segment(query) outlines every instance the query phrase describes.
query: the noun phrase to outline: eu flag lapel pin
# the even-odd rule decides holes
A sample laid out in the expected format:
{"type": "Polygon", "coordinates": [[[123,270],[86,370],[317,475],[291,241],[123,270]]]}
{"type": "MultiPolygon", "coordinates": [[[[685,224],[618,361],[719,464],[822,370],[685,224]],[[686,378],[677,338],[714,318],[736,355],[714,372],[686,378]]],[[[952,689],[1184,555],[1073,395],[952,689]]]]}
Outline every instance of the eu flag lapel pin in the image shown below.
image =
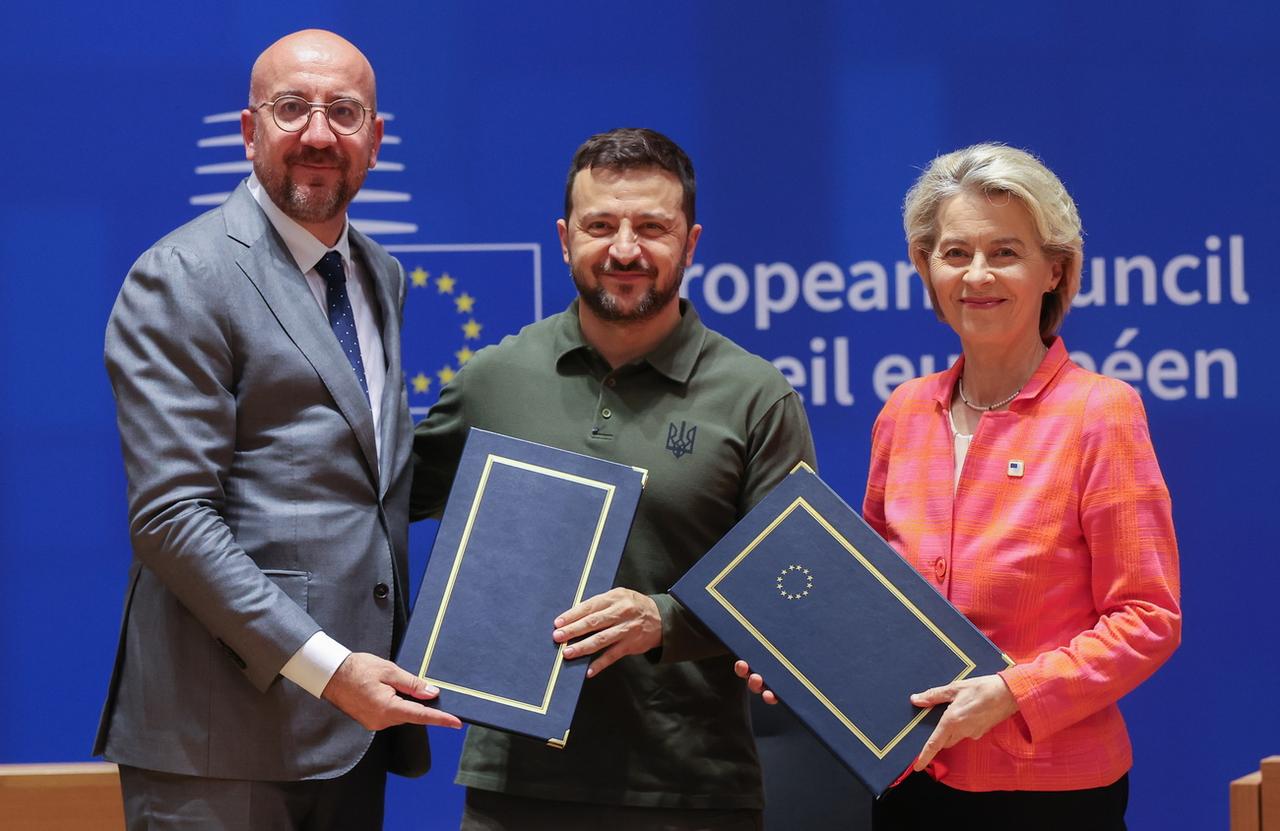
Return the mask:
{"type": "Polygon", "coordinates": [[[1020,478],[1024,475],[1025,467],[1023,460],[1019,459],[1010,459],[1007,465],[1007,476],[1013,478],[1020,478]]]}

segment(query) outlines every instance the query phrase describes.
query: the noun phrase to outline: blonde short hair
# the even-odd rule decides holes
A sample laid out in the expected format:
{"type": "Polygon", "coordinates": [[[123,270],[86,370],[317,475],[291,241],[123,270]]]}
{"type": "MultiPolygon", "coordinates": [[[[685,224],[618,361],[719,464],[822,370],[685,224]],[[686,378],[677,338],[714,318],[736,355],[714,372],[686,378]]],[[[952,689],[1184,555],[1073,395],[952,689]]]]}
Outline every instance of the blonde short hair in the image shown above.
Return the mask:
{"type": "MultiPolygon", "coordinates": [[[[1009,194],[1018,198],[1026,208],[1041,239],[1044,256],[1063,266],[1062,280],[1043,298],[1040,316],[1040,335],[1046,342],[1055,335],[1080,285],[1083,256],[1082,228],[1075,203],[1057,176],[1029,152],[997,143],[981,143],[939,156],[932,161],[906,194],[903,208],[904,226],[909,252],[931,252],[937,240],[937,221],[939,210],[948,199],[963,192],[989,194],[1009,194]]],[[[926,284],[937,310],[937,302],[927,278],[926,284]]]]}

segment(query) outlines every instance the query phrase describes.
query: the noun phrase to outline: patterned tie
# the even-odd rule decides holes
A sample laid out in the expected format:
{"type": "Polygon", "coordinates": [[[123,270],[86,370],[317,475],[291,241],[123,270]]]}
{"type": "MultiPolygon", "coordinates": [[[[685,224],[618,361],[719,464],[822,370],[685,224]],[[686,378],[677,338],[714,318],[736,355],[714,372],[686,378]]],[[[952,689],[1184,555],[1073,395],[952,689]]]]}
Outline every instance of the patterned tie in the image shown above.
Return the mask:
{"type": "Polygon", "coordinates": [[[327,306],[329,322],[336,337],[347,357],[368,400],[369,392],[355,326],[353,310],[346,289],[346,276],[342,258],[339,252],[331,250],[317,263],[316,270],[325,280],[327,288],[327,306]]]}

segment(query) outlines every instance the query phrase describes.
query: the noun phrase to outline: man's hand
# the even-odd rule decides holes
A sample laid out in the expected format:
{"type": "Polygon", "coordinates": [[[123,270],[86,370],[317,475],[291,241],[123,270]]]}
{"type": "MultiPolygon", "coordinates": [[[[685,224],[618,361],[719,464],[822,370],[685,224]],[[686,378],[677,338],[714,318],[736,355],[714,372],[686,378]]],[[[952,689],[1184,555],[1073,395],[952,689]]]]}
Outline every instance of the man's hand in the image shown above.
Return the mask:
{"type": "Polygon", "coordinates": [[[624,656],[646,652],[662,644],[662,622],[658,606],[649,596],[624,588],[615,588],[584,601],[556,618],[553,639],[556,643],[563,643],[587,635],[591,636],[565,648],[563,654],[566,659],[592,654],[605,650],[588,667],[587,676],[591,678],[624,656]]]}
{"type": "Polygon", "coordinates": [[[390,662],[369,653],[351,653],[338,668],[324,689],[322,697],[369,730],[375,731],[396,725],[408,723],[461,728],[461,721],[451,714],[399,697],[396,692],[402,692],[423,700],[435,699],[439,690],[390,662]]]}
{"type": "Polygon", "coordinates": [[[965,739],[977,739],[1018,711],[1018,703],[1001,677],[997,675],[986,675],[927,690],[911,696],[911,703],[918,707],[928,707],[950,702],[948,707],[921,752],[914,765],[916,771],[922,771],[940,750],[951,747],[965,739]]]}
{"type": "Polygon", "coordinates": [[[779,700],[774,692],[765,687],[762,676],[751,672],[748,663],[742,660],[737,660],[734,666],[735,674],[739,677],[747,680],[747,687],[750,692],[760,694],[764,703],[771,705],[777,704],[779,700]]]}

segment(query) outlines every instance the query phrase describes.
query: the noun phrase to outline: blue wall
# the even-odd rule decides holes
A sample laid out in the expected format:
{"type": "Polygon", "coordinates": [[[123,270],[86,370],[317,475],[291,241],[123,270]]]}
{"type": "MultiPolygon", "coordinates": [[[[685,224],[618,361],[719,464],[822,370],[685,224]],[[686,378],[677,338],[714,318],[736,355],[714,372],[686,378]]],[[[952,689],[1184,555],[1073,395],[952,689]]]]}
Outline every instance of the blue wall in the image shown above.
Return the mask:
{"type": "MultiPolygon", "coordinates": [[[[252,58],[279,34],[311,24],[332,28],[355,40],[374,61],[392,143],[365,186],[395,201],[357,203],[352,216],[413,227],[378,237],[431,277],[411,294],[406,369],[432,382],[412,403],[427,406],[458,349],[479,346],[572,298],[554,235],[569,155],[586,135],[617,125],[650,125],[681,141],[698,166],[703,241],[686,287],[708,323],[779,363],[808,398],[824,476],[855,505],[862,497],[870,426],[887,385],[930,360],[940,368],[958,344],[925,306],[918,280],[898,292],[894,274],[904,255],[898,207],[915,174],[934,154],[979,140],[999,139],[1039,153],[1073,191],[1086,225],[1085,299],[1063,329],[1068,346],[1141,389],[1174,505],[1181,546],[1186,628],[1183,646],[1167,666],[1123,702],[1136,747],[1130,827],[1138,830],[1222,827],[1227,782],[1280,748],[1280,717],[1269,699],[1278,682],[1279,515],[1269,492],[1278,455],[1275,374],[1266,351],[1276,295],[1275,227],[1280,184],[1275,90],[1280,14],[1274,4],[1189,2],[1145,11],[1114,3],[984,4],[982,13],[938,1],[911,5],[819,3],[781,14],[772,3],[708,2],[594,6],[567,3],[499,4],[229,3],[195,7],[148,1],[104,5],[46,3],[7,10],[0,61],[10,94],[4,135],[7,193],[0,205],[0,352],[3,362],[0,494],[0,656],[0,762],[86,759],[110,668],[128,560],[123,474],[100,341],[112,300],[130,263],[153,239],[202,210],[191,198],[230,190],[240,173],[195,171],[242,158],[236,147],[216,145],[236,124],[203,119],[242,107],[252,58]],[[467,340],[458,311],[432,281],[446,271],[475,299],[481,337],[467,340]],[[1126,303],[1117,289],[1117,257],[1133,264],[1126,303]],[[424,246],[500,246],[481,250],[424,250],[424,246]]],[[[457,737],[437,736],[437,768],[426,779],[393,785],[390,828],[455,825],[461,796],[449,780],[457,737]]],[[[432,529],[415,530],[414,565],[420,575],[432,529]]]]}

